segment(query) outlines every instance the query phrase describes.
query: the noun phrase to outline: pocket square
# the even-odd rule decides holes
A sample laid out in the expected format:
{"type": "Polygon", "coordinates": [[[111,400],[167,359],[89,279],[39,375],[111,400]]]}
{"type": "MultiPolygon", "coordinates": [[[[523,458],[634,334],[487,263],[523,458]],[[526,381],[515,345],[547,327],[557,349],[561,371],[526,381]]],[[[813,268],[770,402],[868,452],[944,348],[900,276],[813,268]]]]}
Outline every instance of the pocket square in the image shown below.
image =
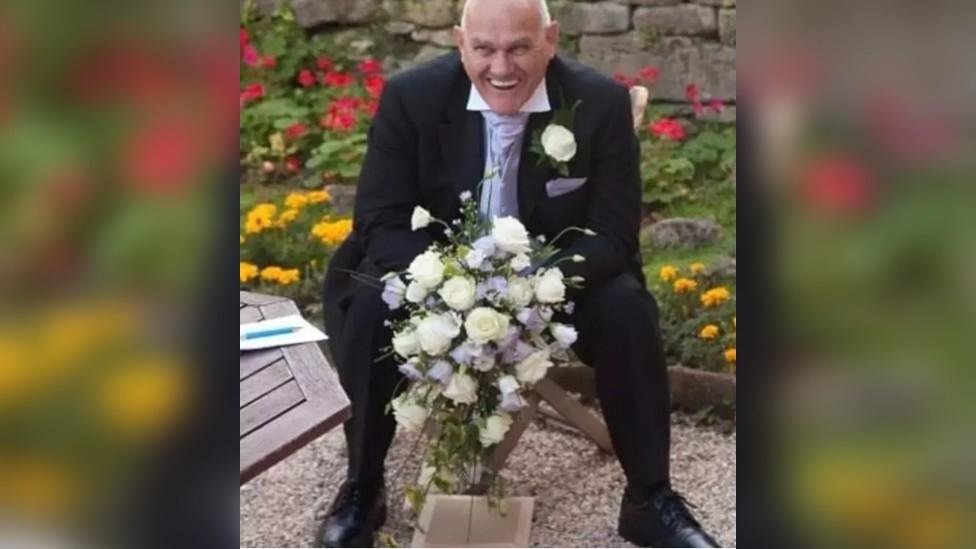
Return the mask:
{"type": "Polygon", "coordinates": [[[576,190],[583,186],[587,182],[587,177],[582,177],[578,178],[559,178],[551,180],[546,183],[546,190],[548,197],[552,198],[560,196],[576,190]]]}

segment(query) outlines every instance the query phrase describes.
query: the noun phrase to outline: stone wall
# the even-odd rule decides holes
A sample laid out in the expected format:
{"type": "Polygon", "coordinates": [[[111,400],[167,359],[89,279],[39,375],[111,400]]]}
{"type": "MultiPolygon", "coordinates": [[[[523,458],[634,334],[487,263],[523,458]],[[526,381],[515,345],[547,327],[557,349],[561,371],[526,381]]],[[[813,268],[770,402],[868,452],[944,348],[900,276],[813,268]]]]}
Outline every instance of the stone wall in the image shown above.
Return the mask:
{"type": "MultiPolygon", "coordinates": [[[[696,83],[705,95],[734,103],[736,95],[736,0],[548,0],[553,17],[560,22],[563,34],[560,52],[595,66],[610,75],[620,72],[632,74],[647,65],[660,68],[660,77],[653,91],[655,98],[682,101],[686,84],[696,83]]],[[[406,42],[415,47],[402,49],[410,55],[396,66],[403,67],[435,57],[453,47],[451,29],[458,19],[463,0],[256,0],[261,11],[270,11],[277,2],[290,1],[300,25],[318,32],[345,33],[358,27],[367,27],[406,42]]]]}

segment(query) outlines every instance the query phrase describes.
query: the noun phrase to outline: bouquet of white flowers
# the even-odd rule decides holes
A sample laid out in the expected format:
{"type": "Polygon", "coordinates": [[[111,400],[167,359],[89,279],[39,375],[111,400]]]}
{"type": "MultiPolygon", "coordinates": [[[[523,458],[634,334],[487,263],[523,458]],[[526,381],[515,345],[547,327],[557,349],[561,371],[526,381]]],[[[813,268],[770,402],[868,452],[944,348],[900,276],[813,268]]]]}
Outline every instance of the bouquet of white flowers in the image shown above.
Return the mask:
{"type": "MultiPolygon", "coordinates": [[[[418,511],[431,485],[446,493],[462,492],[495,446],[501,441],[513,422],[512,416],[525,405],[524,392],[545,376],[551,366],[570,360],[566,352],[578,337],[574,326],[551,321],[555,312],[572,313],[573,305],[564,298],[567,285],[577,287],[583,282],[581,277],[566,278],[556,265],[563,261],[583,262],[582,256],[564,257],[542,268],[557,251],[552,245],[566,232],[575,230],[594,235],[589,229],[569,228],[547,244],[543,237],[531,239],[525,227],[512,216],[482,220],[470,192],[461,194],[461,217],[449,225],[418,206],[412,216],[412,230],[422,230],[434,223],[443,224],[448,243],[435,243],[414,259],[405,272],[384,275],[383,300],[393,309],[406,308],[405,318],[389,323],[393,331],[392,349],[410,386],[389,403],[397,423],[410,432],[421,433],[430,421],[434,426],[424,454],[420,485],[407,489],[407,502],[418,511]]],[[[501,490],[497,472],[485,471],[496,495],[501,490]]]]}

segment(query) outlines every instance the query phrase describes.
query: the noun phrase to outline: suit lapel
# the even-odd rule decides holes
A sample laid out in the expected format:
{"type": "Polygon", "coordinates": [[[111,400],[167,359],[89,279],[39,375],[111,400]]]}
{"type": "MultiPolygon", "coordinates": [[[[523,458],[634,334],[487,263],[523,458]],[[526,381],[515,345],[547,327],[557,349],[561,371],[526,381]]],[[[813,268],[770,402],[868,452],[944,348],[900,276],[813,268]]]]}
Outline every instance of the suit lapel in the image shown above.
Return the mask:
{"type": "Polygon", "coordinates": [[[455,198],[462,192],[467,190],[473,193],[484,174],[485,155],[484,134],[484,121],[480,113],[467,110],[466,106],[471,84],[464,74],[459,62],[460,77],[449,99],[449,104],[446,110],[446,120],[438,125],[438,135],[443,159],[455,187],[455,198]]]}
{"type": "Polygon", "coordinates": [[[545,189],[545,183],[551,175],[552,171],[548,163],[544,161],[540,164],[538,155],[529,150],[535,133],[542,131],[552,118],[553,112],[562,108],[562,91],[556,76],[556,65],[560,62],[557,57],[552,60],[546,75],[547,92],[551,108],[551,112],[532,113],[529,118],[524,135],[519,166],[518,181],[518,196],[520,217],[522,222],[528,226],[532,215],[545,189]]]}

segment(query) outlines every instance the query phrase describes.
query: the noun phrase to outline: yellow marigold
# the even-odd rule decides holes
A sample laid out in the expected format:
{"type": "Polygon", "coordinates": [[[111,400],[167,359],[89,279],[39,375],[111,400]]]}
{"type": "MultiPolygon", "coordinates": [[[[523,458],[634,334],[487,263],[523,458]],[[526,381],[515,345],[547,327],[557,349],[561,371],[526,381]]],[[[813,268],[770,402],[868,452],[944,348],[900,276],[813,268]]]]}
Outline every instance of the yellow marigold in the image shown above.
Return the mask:
{"type": "Polygon", "coordinates": [[[684,293],[696,290],[698,285],[696,281],[692,279],[686,278],[679,278],[673,283],[673,288],[676,293],[684,293]]]}
{"type": "Polygon", "coordinates": [[[730,298],[730,293],[728,289],[724,287],[717,287],[708,290],[701,295],[701,302],[704,306],[709,307],[716,306],[726,301],[730,298]]]}
{"type": "Polygon", "coordinates": [[[724,357],[727,362],[731,364],[736,364],[736,348],[730,348],[724,351],[724,357]]]}
{"type": "Polygon", "coordinates": [[[240,262],[240,282],[244,283],[254,278],[259,275],[259,270],[257,266],[253,264],[246,262],[240,262]]]}
{"type": "Polygon", "coordinates": [[[702,339],[713,339],[718,336],[719,332],[719,327],[713,324],[710,324],[703,327],[700,332],[698,336],[702,339]]]}
{"type": "Polygon", "coordinates": [[[331,195],[327,191],[323,190],[317,191],[310,191],[306,196],[309,204],[313,204],[331,201],[331,195]]]}
{"type": "Polygon", "coordinates": [[[245,232],[248,234],[255,234],[260,232],[265,229],[273,226],[273,219],[277,210],[275,205],[268,203],[263,203],[256,206],[249,211],[246,217],[245,224],[245,232]]]}
{"type": "Polygon", "coordinates": [[[679,269],[672,265],[665,265],[660,268],[659,273],[659,277],[661,281],[667,282],[673,280],[677,277],[679,273],[679,269]]]}
{"type": "Polygon", "coordinates": [[[286,207],[292,209],[299,209],[303,207],[309,203],[309,200],[306,194],[298,193],[290,193],[286,198],[284,202],[286,207]]]}
{"type": "Polygon", "coordinates": [[[700,262],[694,262],[689,265],[690,272],[693,274],[700,274],[705,272],[705,264],[700,262]]]}
{"type": "Polygon", "coordinates": [[[282,272],[282,268],[277,266],[268,266],[260,271],[260,275],[262,279],[267,281],[274,282],[278,280],[282,272]]]}
{"type": "Polygon", "coordinates": [[[295,220],[300,213],[298,209],[291,208],[283,211],[279,217],[278,221],[279,225],[283,226],[288,223],[295,220]]]}
{"type": "Polygon", "coordinates": [[[352,229],[352,219],[344,219],[333,222],[324,221],[317,224],[312,228],[311,234],[318,238],[324,243],[331,245],[337,245],[343,242],[352,229]]]}
{"type": "Polygon", "coordinates": [[[277,281],[283,285],[287,285],[298,281],[300,277],[299,270],[297,269],[289,269],[285,270],[282,270],[279,275],[277,281]]]}

